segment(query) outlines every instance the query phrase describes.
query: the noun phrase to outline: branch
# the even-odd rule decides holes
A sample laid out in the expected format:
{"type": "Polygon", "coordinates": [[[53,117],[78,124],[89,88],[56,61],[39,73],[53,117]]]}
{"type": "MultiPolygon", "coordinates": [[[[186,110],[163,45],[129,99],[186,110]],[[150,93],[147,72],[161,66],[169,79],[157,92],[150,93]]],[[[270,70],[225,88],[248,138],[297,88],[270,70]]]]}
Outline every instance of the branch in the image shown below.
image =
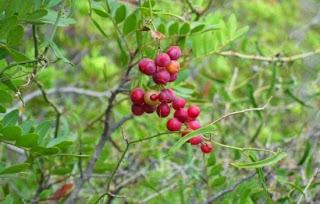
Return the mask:
{"type": "Polygon", "coordinates": [[[257,174],[255,173],[251,175],[240,180],[230,187],[222,191],[216,195],[211,196],[207,199],[208,200],[202,203],[205,204],[209,204],[213,203],[217,200],[221,198],[226,195],[226,194],[235,190],[238,186],[244,182],[249,180],[255,176],[257,174]]]}
{"type": "Polygon", "coordinates": [[[272,62],[292,62],[301,59],[309,57],[320,53],[320,48],[318,48],[313,51],[299,54],[290,56],[288,57],[284,57],[274,56],[268,57],[256,55],[251,55],[243,54],[238,52],[232,51],[224,51],[213,53],[214,54],[222,56],[226,56],[235,57],[242,59],[251,60],[261,61],[272,62]]]}
{"type": "Polygon", "coordinates": [[[60,122],[60,118],[62,114],[62,113],[56,105],[51,101],[49,99],[46,92],[43,87],[41,83],[35,79],[34,80],[34,81],[37,85],[41,92],[45,101],[53,108],[56,113],[56,121],[54,137],[57,137],[58,135],[59,128],[60,122]]]}

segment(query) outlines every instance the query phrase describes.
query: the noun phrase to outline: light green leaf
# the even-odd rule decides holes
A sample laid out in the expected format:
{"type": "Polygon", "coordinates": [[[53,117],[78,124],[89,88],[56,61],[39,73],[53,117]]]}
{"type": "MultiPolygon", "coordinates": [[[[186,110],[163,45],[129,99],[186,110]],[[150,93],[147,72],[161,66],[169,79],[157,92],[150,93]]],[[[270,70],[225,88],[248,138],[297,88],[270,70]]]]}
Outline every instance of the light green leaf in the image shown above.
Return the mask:
{"type": "Polygon", "coordinates": [[[124,22],[123,28],[123,32],[125,35],[128,34],[136,29],[137,25],[137,17],[135,13],[133,13],[127,17],[124,22]]]}
{"type": "Polygon", "coordinates": [[[61,136],[63,137],[58,137],[52,140],[51,140],[47,146],[50,147],[56,147],[63,148],[67,146],[72,145],[74,143],[75,139],[74,137],[66,136],[61,136]]]}
{"type": "Polygon", "coordinates": [[[7,126],[0,130],[0,132],[2,135],[0,138],[1,139],[13,141],[17,139],[17,138],[21,136],[22,132],[21,128],[17,126],[7,126]]]}
{"type": "Polygon", "coordinates": [[[19,112],[18,110],[14,110],[10,112],[5,115],[2,121],[4,126],[16,125],[15,124],[17,123],[19,116],[19,112]]]}
{"type": "Polygon", "coordinates": [[[16,46],[20,44],[23,38],[24,34],[24,30],[22,26],[21,25],[17,25],[11,29],[10,30],[7,37],[7,44],[10,46],[16,46]]]}
{"type": "Polygon", "coordinates": [[[25,20],[28,22],[35,23],[39,23],[41,22],[40,19],[41,18],[47,15],[48,14],[48,10],[44,9],[39,9],[35,11],[34,12],[27,16],[25,20]]]}
{"type": "Polygon", "coordinates": [[[211,185],[212,187],[216,187],[222,185],[226,182],[226,177],[224,176],[222,176],[212,181],[211,185]]]}
{"type": "Polygon", "coordinates": [[[55,147],[51,147],[49,148],[41,146],[36,146],[38,147],[34,147],[29,151],[43,155],[51,155],[56,154],[60,151],[59,148],[55,147]]]}
{"type": "Polygon", "coordinates": [[[8,167],[4,169],[0,172],[0,175],[6,174],[10,174],[17,173],[25,171],[29,168],[30,168],[31,165],[28,163],[21,163],[23,164],[19,164],[8,167]]]}
{"type": "Polygon", "coordinates": [[[43,138],[46,136],[50,129],[52,124],[52,121],[47,120],[42,122],[36,127],[35,131],[38,135],[39,134],[40,137],[43,138]]]}
{"type": "Polygon", "coordinates": [[[183,35],[187,34],[190,30],[190,26],[189,23],[185,23],[181,26],[180,30],[180,34],[183,35]]]}
{"type": "Polygon", "coordinates": [[[25,147],[29,148],[34,147],[38,145],[38,141],[39,135],[34,133],[30,133],[30,134],[23,135],[17,138],[16,141],[16,145],[19,146],[25,147]]]}
{"type": "Polygon", "coordinates": [[[177,22],[173,22],[169,27],[168,32],[169,30],[169,35],[173,35],[178,33],[179,29],[179,23],[177,22]]]}
{"type": "Polygon", "coordinates": [[[72,65],[72,63],[66,58],[64,56],[62,52],[58,46],[57,46],[52,40],[49,44],[52,49],[54,53],[57,58],[62,60],[63,62],[68,63],[72,65]]]}
{"type": "Polygon", "coordinates": [[[278,162],[283,159],[283,158],[287,156],[287,154],[283,152],[280,151],[278,152],[270,157],[269,157],[265,159],[253,162],[247,163],[232,163],[230,164],[238,168],[244,168],[251,169],[260,168],[265,166],[269,166],[274,164],[278,162]]]}

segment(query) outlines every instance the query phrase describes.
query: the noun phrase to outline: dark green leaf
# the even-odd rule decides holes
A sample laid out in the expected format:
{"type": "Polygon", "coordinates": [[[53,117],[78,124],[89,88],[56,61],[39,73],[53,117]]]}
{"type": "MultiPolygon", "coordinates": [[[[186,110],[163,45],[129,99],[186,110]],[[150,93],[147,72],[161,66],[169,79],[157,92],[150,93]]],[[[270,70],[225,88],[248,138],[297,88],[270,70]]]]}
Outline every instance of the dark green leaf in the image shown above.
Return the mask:
{"type": "Polygon", "coordinates": [[[0,130],[0,132],[2,135],[0,138],[1,139],[13,141],[17,139],[17,138],[21,136],[22,132],[21,128],[17,126],[7,126],[0,130]]]}
{"type": "Polygon", "coordinates": [[[180,30],[180,34],[183,35],[187,34],[190,30],[190,26],[189,23],[185,23],[181,26],[180,30]]]}
{"type": "Polygon", "coordinates": [[[220,176],[222,177],[219,177],[216,179],[212,181],[211,186],[214,188],[224,184],[226,181],[226,177],[224,176],[220,176]]]}
{"type": "Polygon", "coordinates": [[[172,23],[169,27],[168,32],[169,30],[169,35],[173,35],[178,34],[179,28],[179,23],[177,22],[172,23]]]}
{"type": "Polygon", "coordinates": [[[2,90],[0,90],[0,104],[8,104],[12,102],[12,98],[10,94],[6,91],[2,90]]]}
{"type": "Polygon", "coordinates": [[[6,112],[6,108],[1,105],[0,106],[0,113],[5,113],[6,112]]]}
{"type": "Polygon", "coordinates": [[[40,22],[40,18],[41,18],[47,15],[48,14],[48,10],[44,9],[39,9],[35,11],[26,17],[26,21],[29,22],[34,23],[38,23],[40,22]]]}
{"type": "Polygon", "coordinates": [[[121,22],[125,19],[126,15],[126,6],[124,5],[120,5],[117,9],[115,13],[115,19],[116,23],[120,23],[121,22]]]}
{"type": "Polygon", "coordinates": [[[35,147],[34,147],[29,151],[43,155],[51,155],[56,154],[60,151],[59,148],[55,147],[50,147],[50,148],[39,146],[35,147]]]}
{"type": "Polygon", "coordinates": [[[105,17],[103,18],[109,17],[109,13],[108,15],[106,12],[96,8],[91,9],[98,15],[101,17],[105,17]]]}
{"type": "Polygon", "coordinates": [[[221,164],[217,164],[217,165],[211,167],[209,175],[212,176],[220,174],[220,173],[223,169],[222,165],[221,164]]]}

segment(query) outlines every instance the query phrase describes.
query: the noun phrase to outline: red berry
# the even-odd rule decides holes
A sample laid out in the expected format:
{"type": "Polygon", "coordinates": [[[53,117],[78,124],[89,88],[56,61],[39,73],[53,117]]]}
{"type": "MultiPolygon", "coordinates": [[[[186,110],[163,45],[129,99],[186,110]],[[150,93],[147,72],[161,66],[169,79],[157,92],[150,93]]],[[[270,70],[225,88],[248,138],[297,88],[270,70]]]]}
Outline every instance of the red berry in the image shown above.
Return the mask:
{"type": "Polygon", "coordinates": [[[144,102],[149,105],[151,106],[155,106],[159,104],[160,103],[158,99],[159,92],[154,90],[148,90],[150,91],[146,91],[144,95],[144,102]]]}
{"type": "Polygon", "coordinates": [[[201,126],[199,122],[194,120],[195,121],[189,121],[188,123],[188,127],[193,130],[199,129],[201,126]]]}
{"type": "Polygon", "coordinates": [[[174,114],[174,117],[178,119],[179,121],[183,123],[187,121],[188,115],[187,111],[183,108],[179,108],[181,109],[176,110],[174,114]]]}
{"type": "Polygon", "coordinates": [[[157,108],[157,113],[159,117],[167,117],[170,113],[170,108],[168,104],[166,103],[161,103],[157,108]]]}
{"type": "Polygon", "coordinates": [[[156,58],[156,60],[155,60],[157,65],[161,67],[166,67],[170,64],[171,60],[168,54],[164,53],[159,54],[156,58]]]}
{"type": "Polygon", "coordinates": [[[159,70],[161,71],[157,71],[153,76],[153,79],[156,84],[166,84],[168,81],[169,83],[170,77],[169,71],[168,73],[166,70],[159,70]]]}
{"type": "Polygon", "coordinates": [[[151,106],[147,104],[143,104],[143,106],[142,104],[144,112],[149,113],[153,113],[156,109],[156,107],[155,106],[151,106]]]}
{"type": "Polygon", "coordinates": [[[161,91],[159,95],[159,101],[164,102],[170,103],[174,100],[175,96],[173,90],[169,89],[165,89],[161,90],[161,91]]]}
{"type": "Polygon", "coordinates": [[[181,51],[179,47],[177,46],[173,46],[169,47],[166,53],[170,56],[171,60],[177,60],[181,55],[181,51]]]}
{"type": "Polygon", "coordinates": [[[185,104],[186,104],[186,100],[182,98],[177,98],[173,101],[172,106],[175,110],[181,109],[179,108],[184,108],[185,104]]]}
{"type": "Polygon", "coordinates": [[[178,73],[174,73],[176,74],[170,74],[170,78],[169,82],[172,82],[176,80],[178,76],[178,73]]]}
{"type": "Polygon", "coordinates": [[[196,136],[188,140],[188,142],[192,145],[196,145],[200,144],[203,140],[202,136],[198,135],[200,136],[196,136]]]}
{"type": "Polygon", "coordinates": [[[202,143],[200,147],[202,152],[205,154],[208,153],[210,153],[212,150],[213,149],[211,144],[209,143],[202,143]]]}
{"type": "Polygon", "coordinates": [[[180,65],[179,62],[178,62],[174,60],[172,60],[170,64],[166,67],[166,69],[170,74],[174,74],[179,72],[180,65]]]}
{"type": "Polygon", "coordinates": [[[194,105],[193,105],[189,107],[188,110],[188,116],[191,118],[196,118],[200,113],[200,108],[198,106],[194,105]]]}
{"type": "Polygon", "coordinates": [[[193,121],[197,119],[189,116],[188,117],[187,121],[193,121]]]}
{"type": "Polygon", "coordinates": [[[143,104],[144,102],[144,90],[140,88],[136,88],[132,90],[130,95],[131,99],[131,101],[135,104],[143,104]]]}
{"type": "Polygon", "coordinates": [[[143,114],[144,112],[144,110],[143,105],[137,104],[132,104],[131,109],[132,113],[137,116],[139,116],[143,114]]]}
{"type": "Polygon", "coordinates": [[[182,124],[178,119],[174,118],[170,119],[167,121],[167,129],[170,131],[180,131],[182,124]]]}
{"type": "Polygon", "coordinates": [[[148,58],[143,58],[145,59],[140,60],[139,65],[139,70],[143,73],[147,75],[153,75],[156,71],[156,66],[153,60],[152,60],[148,58]]]}

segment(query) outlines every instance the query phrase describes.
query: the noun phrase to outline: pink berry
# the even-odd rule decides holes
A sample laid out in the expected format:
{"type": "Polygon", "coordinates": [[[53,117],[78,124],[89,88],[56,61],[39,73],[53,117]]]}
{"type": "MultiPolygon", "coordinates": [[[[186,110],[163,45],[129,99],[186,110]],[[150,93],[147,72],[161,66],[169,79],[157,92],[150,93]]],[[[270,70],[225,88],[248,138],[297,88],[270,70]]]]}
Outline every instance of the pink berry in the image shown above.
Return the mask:
{"type": "Polygon", "coordinates": [[[211,152],[213,148],[211,144],[209,143],[202,143],[200,147],[202,152],[205,153],[203,154],[210,153],[211,152]]]}
{"type": "Polygon", "coordinates": [[[166,103],[160,103],[162,104],[158,105],[157,109],[157,113],[159,117],[167,117],[170,113],[170,108],[168,104],[166,103]]]}
{"type": "Polygon", "coordinates": [[[192,145],[196,145],[200,144],[203,140],[202,136],[198,135],[200,136],[196,136],[188,140],[188,142],[192,145]]]}
{"type": "Polygon", "coordinates": [[[193,105],[189,107],[188,110],[188,116],[191,118],[196,118],[200,113],[200,108],[198,106],[194,105],[193,105]]]}
{"type": "Polygon", "coordinates": [[[134,115],[139,116],[143,114],[144,112],[144,110],[143,105],[137,104],[132,104],[131,109],[131,110],[133,114],[134,115]]]}
{"type": "Polygon", "coordinates": [[[149,113],[153,113],[156,109],[156,107],[155,106],[151,106],[147,104],[144,104],[142,105],[144,112],[149,113]]]}
{"type": "Polygon", "coordinates": [[[186,100],[182,98],[177,98],[173,101],[172,106],[175,110],[181,109],[179,108],[184,108],[185,104],[186,104],[186,100]]]}
{"type": "Polygon", "coordinates": [[[145,59],[140,60],[139,64],[138,67],[139,65],[139,70],[143,73],[147,75],[153,75],[156,71],[156,66],[153,60],[152,60],[148,58],[143,58],[145,59]]]}
{"type": "Polygon", "coordinates": [[[161,71],[157,71],[153,76],[153,79],[156,84],[166,84],[168,81],[169,83],[170,77],[169,71],[168,73],[166,70],[159,70],[161,71]]]}
{"type": "Polygon", "coordinates": [[[182,124],[178,119],[174,118],[170,119],[167,121],[167,129],[170,131],[180,131],[182,124]]]}
{"type": "Polygon", "coordinates": [[[155,60],[157,65],[161,67],[166,67],[170,64],[171,60],[168,54],[164,53],[159,54],[156,58],[156,60],[155,60]]]}
{"type": "Polygon", "coordinates": [[[131,101],[135,104],[143,104],[144,102],[144,90],[140,88],[136,88],[132,90],[130,95],[131,101]]]}
{"type": "Polygon", "coordinates": [[[161,90],[161,91],[159,95],[159,101],[164,102],[170,103],[174,100],[175,96],[174,92],[172,91],[174,90],[168,89],[165,89],[161,90]]]}
{"type": "Polygon", "coordinates": [[[174,73],[176,74],[170,74],[170,78],[169,82],[172,82],[176,80],[178,76],[178,73],[174,73]]]}
{"type": "Polygon", "coordinates": [[[193,130],[199,129],[201,126],[199,122],[197,121],[189,121],[188,123],[188,127],[193,130]]]}
{"type": "Polygon", "coordinates": [[[176,110],[174,114],[174,117],[178,119],[179,121],[183,123],[187,121],[188,115],[187,111],[183,108],[179,108],[181,109],[176,110]]]}
{"type": "Polygon", "coordinates": [[[172,61],[173,60],[177,60],[181,55],[181,51],[179,47],[177,46],[172,46],[170,47],[169,47],[166,53],[168,54],[172,61]]]}

